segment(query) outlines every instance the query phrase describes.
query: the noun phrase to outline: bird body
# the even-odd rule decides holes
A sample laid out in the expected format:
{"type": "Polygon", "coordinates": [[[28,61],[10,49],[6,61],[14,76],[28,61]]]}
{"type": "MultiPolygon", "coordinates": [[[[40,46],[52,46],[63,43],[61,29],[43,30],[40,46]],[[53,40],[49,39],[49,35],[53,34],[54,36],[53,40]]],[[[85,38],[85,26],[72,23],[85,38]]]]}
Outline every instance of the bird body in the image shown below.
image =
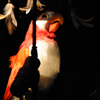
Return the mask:
{"type": "MultiPolygon", "coordinates": [[[[59,48],[57,42],[53,39],[55,36],[55,34],[54,33],[50,33],[45,30],[41,30],[40,28],[40,31],[37,27],[36,37],[37,41],[36,39],[36,44],[38,56],[38,60],[39,59],[41,63],[39,68],[38,68],[40,75],[39,89],[42,90],[47,90],[51,85],[57,74],[58,72],[59,74],[60,68],[60,55],[59,48]],[[43,35],[44,33],[44,37],[43,35]]],[[[33,26],[32,25],[32,21],[29,28],[29,29],[27,33],[26,38],[27,38],[28,33],[29,35],[33,33],[30,32],[32,32],[31,30],[33,26]]],[[[31,56],[31,54],[32,44],[28,43],[30,44],[29,47],[29,56],[31,56]]],[[[32,37],[31,37],[29,41],[32,41],[32,37]]],[[[24,41],[22,44],[23,46],[24,41]]]]}
{"type": "MultiPolygon", "coordinates": [[[[45,27],[46,27],[46,26],[48,22],[49,21],[42,22],[43,27],[39,27],[40,23],[38,25],[38,20],[36,23],[37,27],[36,25],[36,48],[37,46],[38,59],[39,59],[41,64],[40,65],[38,69],[40,74],[40,79],[38,87],[40,88],[38,89],[42,91],[46,91],[50,88],[54,81],[57,75],[60,71],[60,53],[59,48],[57,43],[54,39],[54,37],[56,37],[54,33],[52,32],[48,32],[45,27]]],[[[20,69],[24,65],[25,61],[28,56],[31,56],[32,43],[33,39],[32,37],[33,29],[33,22],[32,20],[29,26],[29,28],[26,34],[25,39],[22,43],[19,48],[19,50],[17,54],[11,57],[10,58],[11,63],[10,67],[12,68],[11,72],[6,89],[4,96],[4,100],[8,100],[10,99],[12,95],[10,91],[11,84],[12,84],[14,80],[17,75],[17,74],[20,69]]],[[[34,58],[34,55],[33,56],[34,58]]]]}
{"type": "Polygon", "coordinates": [[[39,89],[43,91],[44,90],[46,90],[50,88],[50,87],[53,83],[53,82],[60,70],[60,56],[59,49],[57,45],[58,44],[52,43],[54,42],[50,43],[46,43],[45,41],[37,41],[37,45],[38,57],[41,63],[41,64],[38,70],[39,70],[40,74],[39,89]],[[44,52],[45,50],[45,54],[44,52]]]}

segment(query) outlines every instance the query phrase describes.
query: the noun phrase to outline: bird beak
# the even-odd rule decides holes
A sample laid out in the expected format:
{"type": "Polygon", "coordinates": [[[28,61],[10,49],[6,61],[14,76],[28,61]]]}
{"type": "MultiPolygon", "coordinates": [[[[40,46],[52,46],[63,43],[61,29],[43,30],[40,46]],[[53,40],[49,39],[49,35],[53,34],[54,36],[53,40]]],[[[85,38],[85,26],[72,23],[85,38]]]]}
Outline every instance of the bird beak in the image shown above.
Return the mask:
{"type": "Polygon", "coordinates": [[[61,17],[63,16],[58,13],[55,13],[52,17],[48,22],[49,23],[48,26],[48,31],[51,32],[56,32],[59,27],[60,24],[63,25],[64,19],[65,18],[61,17]]]}

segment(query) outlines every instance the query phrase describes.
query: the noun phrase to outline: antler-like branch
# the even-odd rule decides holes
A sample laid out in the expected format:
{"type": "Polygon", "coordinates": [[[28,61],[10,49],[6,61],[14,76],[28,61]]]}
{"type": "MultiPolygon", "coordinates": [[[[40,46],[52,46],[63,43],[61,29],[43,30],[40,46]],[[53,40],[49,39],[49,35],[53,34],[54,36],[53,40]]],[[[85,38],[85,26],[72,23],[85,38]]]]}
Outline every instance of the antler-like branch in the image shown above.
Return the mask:
{"type": "MultiPolygon", "coordinates": [[[[26,13],[30,11],[31,8],[32,10],[34,1],[32,0],[27,0],[27,2],[26,7],[20,8],[18,8],[22,11],[26,11],[26,13]]],[[[39,0],[37,0],[36,4],[37,6],[37,10],[38,8],[40,12],[41,11],[45,8],[42,7],[46,5],[42,4],[41,3],[39,0]]]]}
{"type": "Polygon", "coordinates": [[[42,4],[41,3],[39,0],[37,0],[37,7],[39,8],[36,8],[40,10],[38,11],[41,11],[45,8],[41,8],[46,5],[42,4]]]}

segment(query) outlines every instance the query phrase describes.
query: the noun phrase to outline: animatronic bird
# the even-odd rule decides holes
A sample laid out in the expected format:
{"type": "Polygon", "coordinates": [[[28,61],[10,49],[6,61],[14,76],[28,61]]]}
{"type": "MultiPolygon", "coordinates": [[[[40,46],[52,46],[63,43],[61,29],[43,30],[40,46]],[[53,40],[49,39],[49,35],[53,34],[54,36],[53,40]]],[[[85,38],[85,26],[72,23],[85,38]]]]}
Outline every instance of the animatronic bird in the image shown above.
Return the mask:
{"type": "MultiPolygon", "coordinates": [[[[43,11],[38,17],[36,21],[36,44],[37,48],[38,58],[39,59],[41,64],[40,65],[38,69],[40,74],[40,80],[38,85],[40,90],[44,91],[49,89],[53,83],[57,75],[60,71],[60,53],[59,48],[57,42],[53,39],[57,36],[53,33],[59,28],[60,23],[62,25],[64,20],[62,16],[61,15],[51,11],[43,11]]],[[[12,68],[11,72],[6,89],[4,96],[4,100],[8,100],[13,96],[10,91],[11,86],[16,77],[18,72],[23,66],[27,57],[30,56],[31,56],[32,43],[33,37],[32,39],[33,27],[33,22],[32,20],[29,26],[28,30],[26,34],[25,39],[22,43],[19,48],[19,50],[17,54],[11,57],[10,58],[11,63],[10,68],[12,68]]],[[[17,26],[17,22],[13,12],[14,6],[10,3],[8,3],[5,8],[5,15],[0,15],[0,19],[2,19],[8,17],[6,20],[8,24],[7,23],[9,32],[11,35],[14,28],[14,26],[17,26]]],[[[27,0],[27,6],[23,8],[18,8],[22,11],[26,11],[28,14],[32,7],[32,0],[27,0]]],[[[85,25],[90,26],[92,26],[84,22],[86,20],[81,19],[76,16],[73,15],[73,13],[70,14],[72,14],[72,18],[75,26],[76,28],[78,25],[78,24],[74,19],[80,20],[81,24],[83,22],[85,25]]],[[[43,10],[42,6],[46,6],[39,2],[39,0],[37,0],[37,6],[39,6],[39,9],[40,11],[43,10]]]]}
{"type": "MultiPolygon", "coordinates": [[[[59,28],[60,23],[62,26],[63,22],[63,17],[59,14],[58,14],[54,12],[48,11],[46,12],[42,12],[38,17],[36,21],[36,44],[38,56],[38,60],[39,59],[41,64],[40,65],[38,69],[40,74],[39,89],[40,90],[44,91],[49,89],[53,83],[57,75],[60,71],[60,55],[59,48],[57,42],[53,39],[57,36],[53,33],[59,28]]],[[[19,48],[19,50],[17,54],[11,57],[10,58],[11,63],[10,68],[12,68],[11,72],[6,89],[4,96],[4,100],[7,100],[11,98],[12,96],[11,92],[10,91],[11,84],[12,84],[14,80],[17,75],[17,74],[20,69],[24,64],[27,57],[30,56],[31,56],[32,42],[33,25],[33,21],[30,22],[29,28],[26,34],[25,39],[22,43],[19,48]]],[[[33,56],[34,58],[34,55],[33,56]]]]}
{"type": "MultiPolygon", "coordinates": [[[[56,37],[54,33],[57,29],[60,23],[63,24],[63,20],[62,16],[54,14],[53,17],[52,15],[53,12],[48,12],[44,13],[38,18],[41,19],[45,13],[47,17],[52,16],[52,18],[49,20],[37,20],[36,23],[36,43],[38,55],[39,61],[40,59],[41,64],[38,70],[39,70],[40,74],[40,78],[39,87],[40,90],[45,90],[49,88],[53,83],[53,82],[56,77],[57,73],[59,73],[60,69],[60,54],[59,49],[57,43],[54,39],[54,37],[56,37]],[[56,23],[52,23],[56,21],[60,21],[56,23]],[[49,25],[47,24],[50,23],[49,25]]],[[[10,67],[12,68],[11,74],[9,78],[5,94],[4,98],[8,97],[8,95],[11,95],[9,89],[11,85],[15,78],[17,74],[19,69],[23,66],[24,63],[26,58],[29,56],[31,56],[32,42],[32,33],[33,27],[32,20],[29,27],[29,28],[26,34],[25,39],[22,43],[17,54],[16,55],[11,57],[10,59],[11,63],[10,67]],[[8,89],[9,90],[9,94],[8,91],[8,89]]]]}

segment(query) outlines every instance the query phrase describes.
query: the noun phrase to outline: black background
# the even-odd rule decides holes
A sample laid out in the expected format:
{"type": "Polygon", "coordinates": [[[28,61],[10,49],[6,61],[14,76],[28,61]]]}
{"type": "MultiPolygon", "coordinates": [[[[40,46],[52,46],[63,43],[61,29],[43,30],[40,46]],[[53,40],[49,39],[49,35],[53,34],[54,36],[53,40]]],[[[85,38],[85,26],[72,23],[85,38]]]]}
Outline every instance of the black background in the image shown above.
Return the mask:
{"type": "MultiPolygon", "coordinates": [[[[90,0],[72,0],[72,5],[75,9],[78,16],[85,19],[90,19],[88,18],[94,17],[94,18],[91,22],[94,26],[93,28],[89,28],[82,25],[80,25],[79,29],[76,29],[73,24],[70,15],[70,11],[66,0],[61,0],[62,3],[60,3],[61,9],[59,10],[62,14],[64,17],[64,24],[58,29],[56,33],[55,33],[57,37],[56,39],[58,43],[60,49],[61,57],[61,71],[52,87],[49,92],[49,99],[54,100],[61,99],[74,100],[72,99],[83,100],[89,100],[89,95],[95,90],[100,88],[100,36],[99,28],[100,18],[99,20],[100,14],[99,9],[100,3],[99,5],[99,0],[92,1],[90,0]]],[[[19,13],[18,9],[14,10],[18,12],[16,14],[18,21],[18,27],[12,36],[8,36],[8,32],[3,19],[0,22],[0,98],[2,98],[4,93],[8,78],[10,74],[10,70],[8,67],[9,61],[8,63],[9,56],[16,54],[21,43],[24,39],[25,34],[27,30],[30,19],[30,15],[22,18],[23,19],[19,19],[18,16],[21,15],[23,16],[24,14],[20,12],[19,13]]],[[[0,1],[0,13],[2,13],[2,10],[5,5],[7,0],[3,1],[0,1]]],[[[53,0],[55,3],[56,4],[56,0],[53,0]]],[[[19,5],[22,6],[23,2],[19,5]]],[[[45,3],[45,0],[42,1],[45,3]]],[[[51,2],[51,6],[53,7],[51,2]]]]}

